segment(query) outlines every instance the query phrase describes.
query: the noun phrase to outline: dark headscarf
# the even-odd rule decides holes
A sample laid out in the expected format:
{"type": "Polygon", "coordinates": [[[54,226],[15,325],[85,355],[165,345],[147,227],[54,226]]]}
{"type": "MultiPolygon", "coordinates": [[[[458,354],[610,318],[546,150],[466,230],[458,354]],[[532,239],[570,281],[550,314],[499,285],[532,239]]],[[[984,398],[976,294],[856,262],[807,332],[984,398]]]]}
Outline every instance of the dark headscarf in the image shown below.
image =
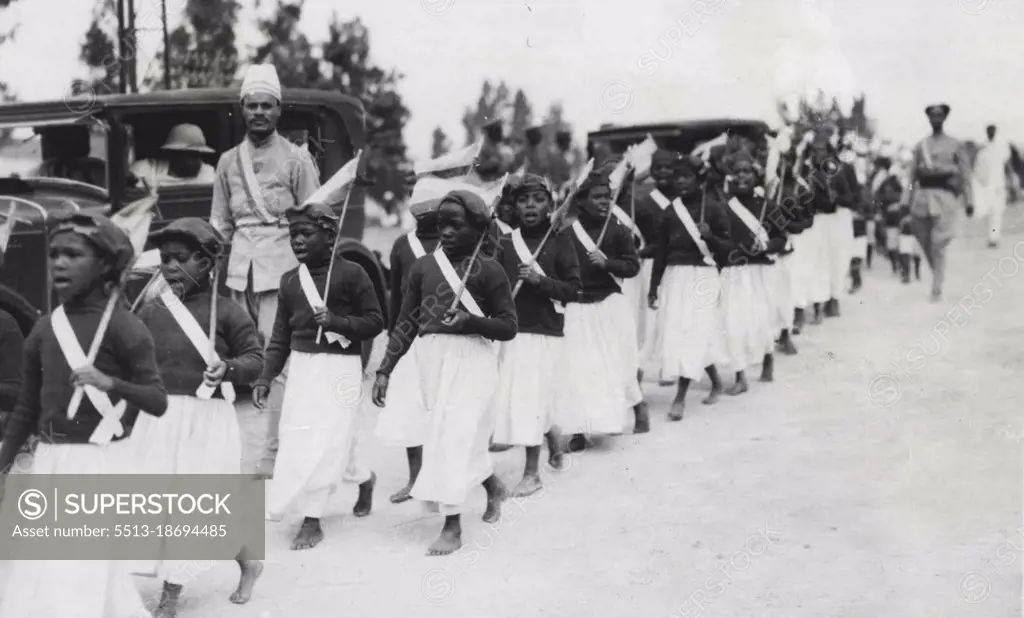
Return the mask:
{"type": "Polygon", "coordinates": [[[61,213],[51,218],[49,233],[51,237],[61,233],[75,233],[85,238],[112,266],[111,279],[118,280],[134,259],[134,252],[129,235],[108,218],[100,215],[84,213],[61,213]]]}
{"type": "Polygon", "coordinates": [[[482,231],[489,227],[491,220],[491,213],[489,208],[480,196],[473,192],[466,190],[455,190],[447,194],[440,202],[439,208],[448,203],[456,204],[462,207],[466,214],[467,221],[476,229],[482,231]]]}
{"type": "Polygon", "coordinates": [[[158,244],[172,240],[181,240],[196,246],[210,257],[217,258],[224,254],[225,244],[222,236],[211,224],[202,219],[194,217],[187,217],[174,221],[160,230],[150,234],[149,238],[153,243],[158,244]]]}
{"type": "Polygon", "coordinates": [[[320,228],[332,235],[337,233],[338,218],[334,213],[329,206],[319,203],[311,203],[303,206],[287,210],[286,216],[290,225],[302,223],[310,223],[320,228]]]}

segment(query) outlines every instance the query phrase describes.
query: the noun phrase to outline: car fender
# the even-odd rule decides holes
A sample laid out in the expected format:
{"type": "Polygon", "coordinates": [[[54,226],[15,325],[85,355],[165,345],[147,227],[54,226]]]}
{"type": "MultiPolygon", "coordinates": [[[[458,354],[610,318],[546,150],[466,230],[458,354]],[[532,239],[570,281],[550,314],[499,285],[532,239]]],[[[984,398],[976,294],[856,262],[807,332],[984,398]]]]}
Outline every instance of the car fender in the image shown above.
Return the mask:
{"type": "Polygon", "coordinates": [[[23,297],[11,288],[4,285],[0,285],[0,308],[12,315],[18,324],[19,328],[26,337],[42,313],[23,297]]]}

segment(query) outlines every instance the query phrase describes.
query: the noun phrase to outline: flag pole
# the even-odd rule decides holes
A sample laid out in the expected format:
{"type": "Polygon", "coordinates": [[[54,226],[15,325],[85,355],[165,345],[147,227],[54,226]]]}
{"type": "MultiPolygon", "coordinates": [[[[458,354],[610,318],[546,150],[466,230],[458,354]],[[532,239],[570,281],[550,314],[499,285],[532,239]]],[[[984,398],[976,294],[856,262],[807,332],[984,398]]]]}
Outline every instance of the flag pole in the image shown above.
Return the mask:
{"type": "MultiPolygon", "coordinates": [[[[545,234],[537,248],[533,253],[531,257],[531,264],[536,262],[537,258],[552,234],[554,230],[559,223],[560,219],[564,218],[564,214],[568,209],[578,191],[581,182],[572,186],[568,195],[561,205],[552,214],[549,228],[545,234]]],[[[523,285],[523,280],[519,279],[513,291],[513,300],[517,296],[523,285]]]]}
{"type": "MultiPolygon", "coordinates": [[[[336,254],[340,246],[340,242],[342,237],[342,227],[348,208],[350,199],[352,194],[355,189],[355,179],[353,179],[345,198],[337,226],[336,233],[332,248],[331,257],[328,268],[327,277],[324,288],[323,299],[325,308],[327,306],[327,302],[334,265],[337,258],[336,254]]],[[[319,345],[323,335],[323,326],[318,327],[315,343],[319,345]]],[[[358,177],[359,160],[363,152],[361,148],[357,153],[355,157],[357,161],[356,168],[356,173],[358,177]]]]}
{"type": "MultiPolygon", "coordinates": [[[[449,315],[455,312],[461,300],[461,297],[466,288],[470,274],[472,273],[475,262],[482,248],[485,239],[489,236],[491,229],[491,224],[497,220],[497,205],[500,201],[504,187],[510,174],[506,173],[502,180],[501,186],[497,193],[497,195],[491,205],[491,215],[485,230],[482,233],[478,241],[470,258],[469,264],[461,278],[458,290],[453,290],[455,294],[445,315],[449,315]]],[[[441,321],[448,322],[447,316],[441,321]]],[[[443,247],[439,249],[443,251],[443,247]]]]}

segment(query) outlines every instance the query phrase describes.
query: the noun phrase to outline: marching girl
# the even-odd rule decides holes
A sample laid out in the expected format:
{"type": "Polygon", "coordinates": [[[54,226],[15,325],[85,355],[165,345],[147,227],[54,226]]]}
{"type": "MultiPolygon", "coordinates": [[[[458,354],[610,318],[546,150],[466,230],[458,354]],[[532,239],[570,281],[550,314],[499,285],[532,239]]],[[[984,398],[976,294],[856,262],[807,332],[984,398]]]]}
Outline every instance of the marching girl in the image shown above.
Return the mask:
{"type": "Polygon", "coordinates": [[[773,322],[774,308],[766,281],[771,281],[765,272],[774,265],[770,254],[780,251],[786,240],[775,225],[764,226],[766,204],[763,191],[758,186],[759,179],[750,154],[743,150],[732,153],[727,162],[731,177],[729,197],[726,210],[730,222],[731,242],[722,245],[729,252],[720,260],[722,288],[721,306],[729,364],[736,373],[735,383],[726,392],[731,395],[740,395],[749,389],[744,371],[757,364],[762,364],[761,381],[773,380],[773,350],[775,335],[773,322]]]}
{"type": "MultiPolygon", "coordinates": [[[[0,474],[7,475],[19,450],[31,433],[39,435],[44,446],[35,451],[32,474],[107,474],[130,473],[133,467],[126,444],[140,411],[159,417],[167,410],[167,396],[158,373],[153,339],[147,328],[122,302],[112,297],[134,254],[128,235],[108,219],[97,215],[77,214],[55,218],[50,233],[51,282],[62,304],[37,322],[25,342],[23,389],[13,412],[0,453],[0,474]],[[68,410],[75,388],[84,387],[84,395],[77,410],[68,410]],[[101,338],[97,353],[92,359],[87,354],[97,336],[101,338]]],[[[137,617],[144,604],[130,576],[131,562],[112,560],[72,560],[68,561],[18,561],[0,603],[0,614],[6,618],[28,618],[34,616],[72,616],[86,618],[137,617]]],[[[7,508],[13,507],[15,500],[7,499],[7,508]]]]}
{"type": "Polygon", "coordinates": [[[624,433],[629,424],[630,408],[633,412],[634,433],[647,433],[650,429],[649,414],[636,374],[639,361],[633,319],[622,289],[622,279],[638,276],[639,267],[638,258],[629,229],[611,220],[599,248],[597,244],[611,207],[611,190],[607,176],[595,173],[585,180],[577,195],[580,212],[569,233],[579,260],[582,289],[575,301],[568,303],[565,316],[565,383],[560,387],[558,427],[573,436],[569,448],[580,451],[585,445],[585,435],[616,435],[624,433]]]}
{"type": "Polygon", "coordinates": [[[333,254],[338,221],[329,207],[315,203],[287,211],[292,250],[301,265],[281,276],[278,309],[263,371],[253,391],[254,402],[260,410],[266,405],[270,384],[281,372],[290,356],[291,363],[283,399],[278,464],[267,496],[269,520],[278,520],[292,508],[305,517],[291,545],[294,550],[313,548],[324,538],[320,521],[339,479],[358,484],[359,492],[352,514],[362,518],[370,513],[376,476],[358,460],[357,436],[354,421],[360,407],[362,378],[362,344],[383,331],[384,318],[368,274],[358,265],[333,254]]]}
{"type": "Polygon", "coordinates": [[[797,351],[790,335],[799,335],[805,322],[805,308],[809,303],[809,291],[812,265],[808,261],[812,257],[808,243],[808,230],[813,222],[813,195],[808,184],[799,175],[788,175],[782,186],[782,200],[771,212],[769,220],[777,222],[784,227],[787,238],[787,245],[776,260],[786,272],[789,294],[788,308],[780,305],[780,309],[789,313],[781,319],[782,328],[777,349],[786,354],[795,354],[797,351]]]}
{"type": "MultiPolygon", "coordinates": [[[[179,219],[150,236],[161,254],[161,273],[168,286],[156,302],[146,303],[139,315],[152,334],[157,347],[157,364],[168,395],[168,412],[160,419],[142,416],[135,426],[133,442],[154,474],[241,474],[241,441],[239,425],[233,404],[235,397],[234,384],[243,387],[256,381],[263,367],[263,350],[249,312],[227,297],[214,298],[216,279],[212,274],[225,245],[211,224],[197,218],[179,219]],[[215,332],[215,354],[211,354],[209,332],[215,332]],[[211,330],[212,311],[216,311],[216,328],[211,330]]],[[[186,561],[162,561],[157,572],[164,581],[163,590],[154,618],[173,618],[188,570],[186,561]]],[[[236,559],[242,572],[237,589],[229,599],[235,604],[249,601],[254,583],[264,569],[261,561],[247,558],[244,548],[236,559]]]]}
{"type": "Polygon", "coordinates": [[[453,191],[441,200],[438,216],[441,245],[428,258],[415,261],[410,271],[396,328],[392,331],[386,355],[379,368],[373,390],[373,402],[381,408],[386,404],[391,374],[418,337],[413,380],[418,380],[427,414],[423,448],[423,465],[411,492],[413,498],[437,505],[445,520],[439,536],[427,550],[427,555],[447,555],[461,548],[461,518],[471,489],[481,483],[487,492],[487,504],[483,519],[490,524],[498,521],[505,490],[494,471],[487,445],[494,425],[493,404],[498,385],[498,354],[494,341],[511,341],[517,333],[516,311],[508,278],[498,261],[480,255],[491,228],[489,208],[480,197],[469,191],[453,191]],[[461,290],[458,309],[449,312],[456,290],[461,290]]]}
{"type": "Polygon", "coordinates": [[[542,440],[546,438],[550,464],[558,470],[564,465],[557,432],[552,425],[557,404],[556,398],[561,375],[566,367],[563,361],[565,303],[575,300],[581,288],[578,259],[571,240],[562,233],[549,232],[551,223],[552,193],[542,177],[529,174],[513,193],[521,224],[510,236],[501,238],[502,262],[510,281],[517,281],[520,288],[515,298],[519,332],[513,340],[502,344],[499,364],[500,384],[495,443],[526,447],[526,463],[522,481],[511,491],[514,497],[530,496],[542,487],[538,469],[542,440]]]}
{"type": "Polygon", "coordinates": [[[699,173],[703,167],[703,161],[685,155],[677,159],[674,166],[674,198],[665,213],[660,227],[650,284],[649,301],[651,307],[657,307],[659,340],[656,355],[662,380],[678,381],[677,392],[669,416],[670,420],[677,421],[683,418],[686,396],[690,383],[706,372],[712,383],[711,393],[702,403],[713,404],[722,391],[721,379],[713,363],[721,357],[716,351],[719,340],[718,304],[721,297],[719,274],[714,255],[726,253],[731,233],[728,218],[720,203],[706,197],[700,186],[699,173]]]}
{"type": "MultiPolygon", "coordinates": [[[[390,390],[387,404],[380,413],[375,434],[384,444],[406,448],[409,467],[409,483],[389,498],[392,503],[401,503],[412,499],[410,493],[422,466],[424,422],[427,413],[424,407],[416,373],[416,340],[411,340],[408,352],[396,366],[394,372],[394,386],[390,390]]],[[[411,268],[416,261],[434,251],[439,241],[439,233],[437,225],[437,203],[425,203],[412,206],[411,213],[416,218],[416,227],[414,231],[397,239],[393,245],[390,257],[389,335],[395,335],[406,286],[411,268]]]]}

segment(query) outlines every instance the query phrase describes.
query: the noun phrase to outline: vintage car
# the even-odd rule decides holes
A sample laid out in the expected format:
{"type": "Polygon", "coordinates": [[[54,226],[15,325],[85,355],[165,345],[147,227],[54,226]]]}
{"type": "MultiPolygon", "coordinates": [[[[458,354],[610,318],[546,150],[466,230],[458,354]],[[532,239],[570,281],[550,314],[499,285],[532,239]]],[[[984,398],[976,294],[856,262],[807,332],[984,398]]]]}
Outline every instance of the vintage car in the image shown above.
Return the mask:
{"type": "Polygon", "coordinates": [[[629,146],[642,142],[650,134],[659,147],[683,153],[689,153],[697,146],[719,136],[723,133],[753,139],[767,132],[770,128],[764,121],[750,119],[722,119],[693,120],[665,123],[606,128],[588,133],[588,157],[593,157],[598,165],[607,157],[624,153],[629,146]]]}
{"type": "MultiPolygon", "coordinates": [[[[16,221],[0,272],[0,307],[13,315],[26,334],[40,315],[55,307],[49,273],[45,218],[68,209],[111,214],[147,194],[147,187],[128,172],[133,161],[161,158],[161,147],[172,127],[184,122],[202,129],[208,146],[214,151],[205,162],[215,166],[220,155],[241,141],[245,133],[236,89],[194,89],[0,105],[0,216],[13,215],[16,221]]],[[[332,91],[286,89],[279,131],[294,142],[305,146],[317,162],[323,183],[365,145],[364,109],[358,100],[332,91]]],[[[363,243],[365,188],[354,188],[343,227],[342,255],[362,265],[373,280],[382,306],[386,306],[386,277],[379,259],[363,243]]],[[[160,187],[152,229],[158,229],[172,220],[187,216],[209,218],[213,184],[160,187]]],[[[130,300],[141,290],[156,265],[149,258],[130,274],[127,296],[130,300]]]]}

